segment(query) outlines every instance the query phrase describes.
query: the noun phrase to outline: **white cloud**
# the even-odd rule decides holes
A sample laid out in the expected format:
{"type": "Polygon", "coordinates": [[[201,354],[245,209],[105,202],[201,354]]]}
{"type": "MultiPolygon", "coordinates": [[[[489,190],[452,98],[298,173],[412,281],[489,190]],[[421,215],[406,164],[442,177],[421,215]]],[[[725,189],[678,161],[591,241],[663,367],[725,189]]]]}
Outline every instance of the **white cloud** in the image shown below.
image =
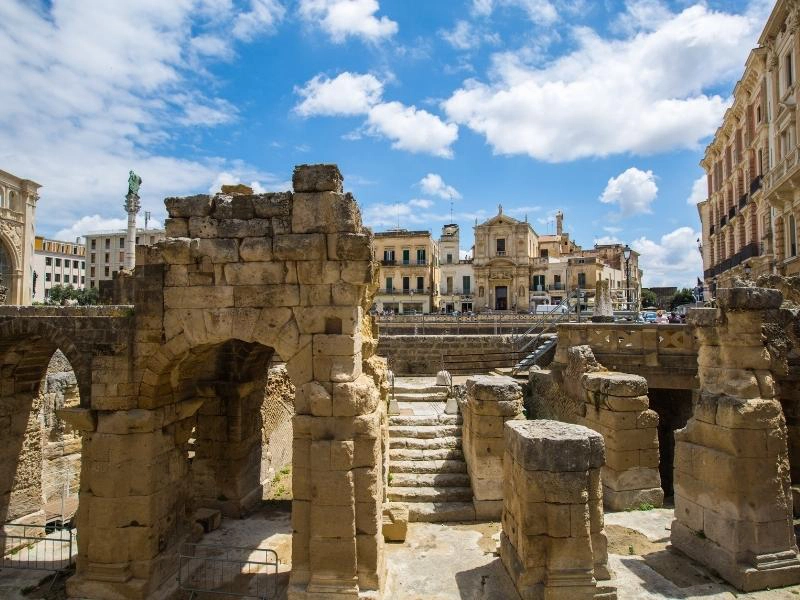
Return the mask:
{"type": "MultiPolygon", "coordinates": [[[[54,239],[70,241],[75,240],[88,234],[93,232],[122,230],[127,229],[127,218],[107,218],[103,217],[98,214],[88,216],[84,216],[67,228],[63,228],[55,233],[54,239]]],[[[147,225],[149,229],[159,229],[163,227],[162,223],[157,220],[150,220],[147,225]]],[[[143,214],[137,215],[137,227],[144,227],[145,223],[143,214]]]]}
{"type": "Polygon", "coordinates": [[[300,115],[306,117],[318,115],[337,116],[342,115],[346,116],[366,114],[370,108],[380,101],[383,90],[383,83],[371,74],[356,74],[348,72],[343,72],[332,79],[319,73],[302,87],[295,88],[295,92],[304,99],[293,109],[300,115]]]}
{"type": "Polygon", "coordinates": [[[258,194],[273,191],[286,191],[292,189],[292,182],[287,180],[283,181],[270,177],[263,181],[258,178],[264,175],[249,169],[245,168],[242,168],[231,171],[225,171],[218,173],[215,179],[209,186],[207,193],[214,194],[220,191],[222,185],[232,185],[244,183],[253,189],[254,193],[258,194]]]}
{"type": "Polygon", "coordinates": [[[545,63],[535,54],[529,62],[525,51],[495,55],[489,83],[469,79],[442,104],[451,120],[484,135],[496,154],[526,154],[538,160],[556,162],[628,152],[644,154],[680,148],[697,148],[700,141],[717,129],[729,100],[706,92],[716,84],[729,82],[738,75],[762,24],[752,14],[738,15],[717,12],[699,3],[665,19],[652,31],[640,30],[623,39],[605,37],[586,27],[572,28],[575,50],[545,63]]]}
{"type": "Polygon", "coordinates": [[[694,206],[708,198],[708,188],[707,177],[704,175],[694,181],[691,192],[687,200],[687,204],[694,206]]]}
{"type": "Polygon", "coordinates": [[[419,208],[428,209],[432,207],[434,203],[427,199],[413,199],[408,202],[411,206],[419,208]]]}
{"type": "Polygon", "coordinates": [[[604,226],[602,229],[608,233],[613,235],[614,234],[621,232],[624,228],[613,226],[604,226]]]}
{"type": "Polygon", "coordinates": [[[650,206],[657,196],[658,190],[652,170],[644,171],[631,167],[616,177],[610,178],[606,187],[599,199],[602,203],[617,205],[622,216],[629,216],[651,212],[650,206]]]}
{"type": "Polygon", "coordinates": [[[558,18],[558,13],[554,5],[549,0],[473,0],[472,9],[473,13],[480,16],[489,16],[497,6],[512,7],[523,10],[531,21],[540,25],[547,25],[555,22],[558,18]]]}
{"type": "Polygon", "coordinates": [[[378,0],[300,0],[299,11],[300,15],[305,21],[320,26],[330,37],[333,42],[338,43],[344,42],[348,36],[360,37],[368,41],[375,42],[393,36],[398,30],[398,24],[384,15],[379,18],[374,15],[380,8],[378,0]]]}
{"type": "Polygon", "coordinates": [[[367,119],[369,132],[374,135],[379,135],[392,140],[392,147],[415,153],[422,152],[450,159],[453,155],[451,147],[458,137],[458,126],[451,123],[445,123],[437,116],[413,106],[406,106],[399,102],[394,101],[375,105],[370,111],[367,119]]]}
{"type": "Polygon", "coordinates": [[[441,37],[456,49],[463,50],[467,50],[478,47],[481,41],[481,36],[477,33],[469,22],[464,20],[459,20],[452,30],[444,30],[440,32],[441,37]]]}
{"type": "Polygon", "coordinates": [[[701,234],[689,227],[684,226],[662,236],[658,242],[642,237],[632,242],[631,247],[640,254],[639,265],[643,270],[643,283],[644,287],[665,286],[690,287],[694,284],[696,277],[702,274],[702,258],[697,249],[696,240],[701,234]]]}
{"type": "Polygon", "coordinates": [[[234,36],[242,40],[250,40],[259,34],[266,31],[272,31],[285,14],[285,9],[281,3],[276,0],[250,0],[250,10],[240,14],[236,17],[232,31],[234,36]]]}
{"type": "Polygon", "coordinates": [[[446,184],[440,175],[433,173],[429,173],[420,180],[418,184],[425,193],[445,199],[461,199],[461,195],[453,186],[446,184]]]}
{"type": "Polygon", "coordinates": [[[602,236],[594,238],[594,244],[599,245],[605,245],[618,244],[623,242],[619,238],[613,235],[605,235],[607,236],[602,236]]]}
{"type": "MultiPolygon", "coordinates": [[[[97,213],[102,220],[125,216],[122,207],[129,170],[134,169],[143,179],[141,191],[143,209],[160,219],[164,214],[163,197],[205,190],[219,172],[237,168],[237,163],[213,157],[175,158],[162,150],[186,127],[206,127],[237,120],[236,107],[214,95],[204,61],[231,56],[235,39],[229,33],[241,11],[225,0],[184,0],[180,2],[107,2],[100,0],[74,2],[32,3],[21,0],[0,1],[0,72],[15,85],[4,87],[0,125],[0,162],[5,170],[43,184],[37,212],[37,231],[45,236],[59,230],[66,235],[82,215],[97,213]]],[[[270,175],[262,173],[255,179],[266,180],[270,175]]]]}

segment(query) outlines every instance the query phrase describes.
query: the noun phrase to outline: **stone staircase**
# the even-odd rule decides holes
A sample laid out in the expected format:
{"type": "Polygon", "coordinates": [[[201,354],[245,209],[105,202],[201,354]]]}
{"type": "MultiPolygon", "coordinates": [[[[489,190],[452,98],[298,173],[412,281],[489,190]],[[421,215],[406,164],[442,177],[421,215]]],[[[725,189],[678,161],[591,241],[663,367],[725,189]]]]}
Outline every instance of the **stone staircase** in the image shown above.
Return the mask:
{"type": "Polygon", "coordinates": [[[409,520],[413,522],[475,521],[472,488],[462,452],[461,415],[434,414],[419,416],[390,416],[389,485],[389,500],[406,503],[409,510],[409,520]]]}
{"type": "Polygon", "coordinates": [[[433,378],[413,378],[397,377],[395,381],[394,390],[395,399],[399,402],[446,402],[448,390],[447,386],[440,386],[434,384],[427,380],[433,378]]]}

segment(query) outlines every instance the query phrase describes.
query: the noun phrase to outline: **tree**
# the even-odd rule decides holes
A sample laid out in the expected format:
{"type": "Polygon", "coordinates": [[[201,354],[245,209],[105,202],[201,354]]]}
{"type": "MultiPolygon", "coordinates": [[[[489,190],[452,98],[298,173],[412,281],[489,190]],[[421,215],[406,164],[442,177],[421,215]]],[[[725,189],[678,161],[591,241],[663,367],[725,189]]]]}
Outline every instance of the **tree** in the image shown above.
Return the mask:
{"type": "Polygon", "coordinates": [[[83,289],[77,289],[69,284],[67,285],[57,285],[50,288],[47,300],[47,304],[60,305],[66,300],[75,300],[80,305],[95,305],[99,303],[99,294],[97,288],[83,289]]]}
{"type": "Polygon", "coordinates": [[[670,310],[674,310],[678,306],[684,304],[693,304],[695,300],[694,296],[691,290],[687,288],[683,288],[674,294],[670,302],[670,310]]]}
{"type": "Polygon", "coordinates": [[[641,303],[642,307],[656,307],[658,300],[657,296],[652,290],[644,288],[641,293],[641,303]]]}

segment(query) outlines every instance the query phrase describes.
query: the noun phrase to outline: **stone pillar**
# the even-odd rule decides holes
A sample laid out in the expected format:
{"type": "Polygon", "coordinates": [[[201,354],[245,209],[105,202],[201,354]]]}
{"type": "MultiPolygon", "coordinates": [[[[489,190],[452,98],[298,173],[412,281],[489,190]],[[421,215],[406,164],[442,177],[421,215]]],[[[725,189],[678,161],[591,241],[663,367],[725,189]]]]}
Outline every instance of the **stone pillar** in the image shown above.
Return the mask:
{"type": "Polygon", "coordinates": [[[505,445],[503,434],[503,427],[506,421],[523,418],[522,392],[520,386],[511,377],[501,377],[480,375],[471,377],[466,381],[467,395],[462,409],[463,417],[463,436],[462,447],[470,478],[474,496],[473,500],[477,519],[499,519],[502,511],[503,499],[503,456],[505,445]]]}
{"type": "Polygon", "coordinates": [[[127,215],[128,220],[124,259],[124,268],[128,270],[133,270],[136,262],[135,258],[136,234],[136,219],[140,206],[140,200],[138,195],[134,193],[129,193],[126,197],[126,201],[124,205],[127,215]]]}
{"type": "Polygon", "coordinates": [[[503,506],[500,557],[523,600],[593,600],[597,598],[617,598],[614,588],[598,588],[596,579],[610,579],[607,564],[607,543],[604,530],[600,471],[604,461],[604,445],[602,436],[586,427],[547,420],[511,421],[505,425],[506,448],[503,469],[503,506]]]}
{"type": "Polygon", "coordinates": [[[606,464],[603,468],[603,490],[605,507],[610,510],[638,509],[641,505],[662,506],[664,496],[659,475],[658,414],[649,408],[648,385],[643,376],[607,371],[596,371],[583,374],[580,380],[584,402],[582,415],[577,422],[602,434],[605,440],[607,456],[606,464]]]}
{"type": "Polygon", "coordinates": [[[694,559],[712,568],[737,588],[747,591],[800,583],[800,564],[793,526],[786,425],[776,393],[773,373],[777,360],[785,350],[785,326],[778,326],[777,318],[782,297],[779,291],[752,287],[719,289],[717,299],[721,309],[696,309],[689,314],[700,343],[698,358],[699,393],[694,403],[693,414],[685,427],[676,432],[674,484],[675,492],[675,520],[672,525],[671,542],[694,559]]]}

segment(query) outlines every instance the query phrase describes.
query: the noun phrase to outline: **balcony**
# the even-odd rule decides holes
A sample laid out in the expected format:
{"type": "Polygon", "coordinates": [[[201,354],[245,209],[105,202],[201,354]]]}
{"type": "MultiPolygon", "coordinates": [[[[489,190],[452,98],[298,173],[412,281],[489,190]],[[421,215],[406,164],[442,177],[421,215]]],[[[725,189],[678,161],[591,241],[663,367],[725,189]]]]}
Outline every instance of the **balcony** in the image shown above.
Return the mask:
{"type": "Polygon", "coordinates": [[[729,208],[728,213],[728,221],[732,220],[736,214],[736,208],[737,207],[733,206],[729,208]]]}
{"type": "Polygon", "coordinates": [[[381,265],[384,266],[393,266],[399,263],[395,260],[387,260],[385,259],[381,261],[381,265]]]}
{"type": "Polygon", "coordinates": [[[727,217],[728,216],[722,215],[720,219],[720,227],[722,227],[726,225],[728,220],[727,217]]]}
{"type": "Polygon", "coordinates": [[[409,289],[387,288],[382,288],[378,290],[378,295],[408,295],[408,296],[416,294],[422,295],[431,293],[430,288],[409,289]]]}
{"type": "Polygon", "coordinates": [[[381,262],[382,266],[426,266],[429,262],[425,259],[413,260],[407,259],[409,260],[382,260],[381,262]]]}
{"type": "Polygon", "coordinates": [[[558,283],[548,284],[547,286],[547,290],[550,291],[562,291],[566,289],[564,283],[558,283]]]}
{"type": "Polygon", "coordinates": [[[759,175],[753,179],[750,184],[750,194],[753,194],[757,191],[761,189],[763,176],[759,175]]]}
{"type": "Polygon", "coordinates": [[[548,286],[544,285],[531,285],[529,289],[529,291],[534,292],[544,292],[548,286]]]}
{"type": "Polygon", "coordinates": [[[443,290],[442,293],[443,296],[452,296],[471,297],[472,293],[471,289],[467,288],[462,290],[463,289],[456,289],[455,288],[448,290],[443,290]]]}
{"type": "Polygon", "coordinates": [[[506,251],[504,250],[497,250],[496,252],[496,256],[506,256],[506,251]]]}
{"type": "Polygon", "coordinates": [[[716,276],[740,264],[746,260],[760,255],[760,248],[758,242],[753,242],[743,247],[738,253],[722,261],[710,268],[704,271],[704,276],[708,279],[716,276]]]}
{"type": "Polygon", "coordinates": [[[765,193],[774,191],[786,184],[796,169],[800,160],[800,152],[795,148],[767,173],[764,182],[765,193]]]}
{"type": "Polygon", "coordinates": [[[749,199],[749,194],[745,193],[739,198],[738,207],[741,211],[746,205],[749,199]]]}

